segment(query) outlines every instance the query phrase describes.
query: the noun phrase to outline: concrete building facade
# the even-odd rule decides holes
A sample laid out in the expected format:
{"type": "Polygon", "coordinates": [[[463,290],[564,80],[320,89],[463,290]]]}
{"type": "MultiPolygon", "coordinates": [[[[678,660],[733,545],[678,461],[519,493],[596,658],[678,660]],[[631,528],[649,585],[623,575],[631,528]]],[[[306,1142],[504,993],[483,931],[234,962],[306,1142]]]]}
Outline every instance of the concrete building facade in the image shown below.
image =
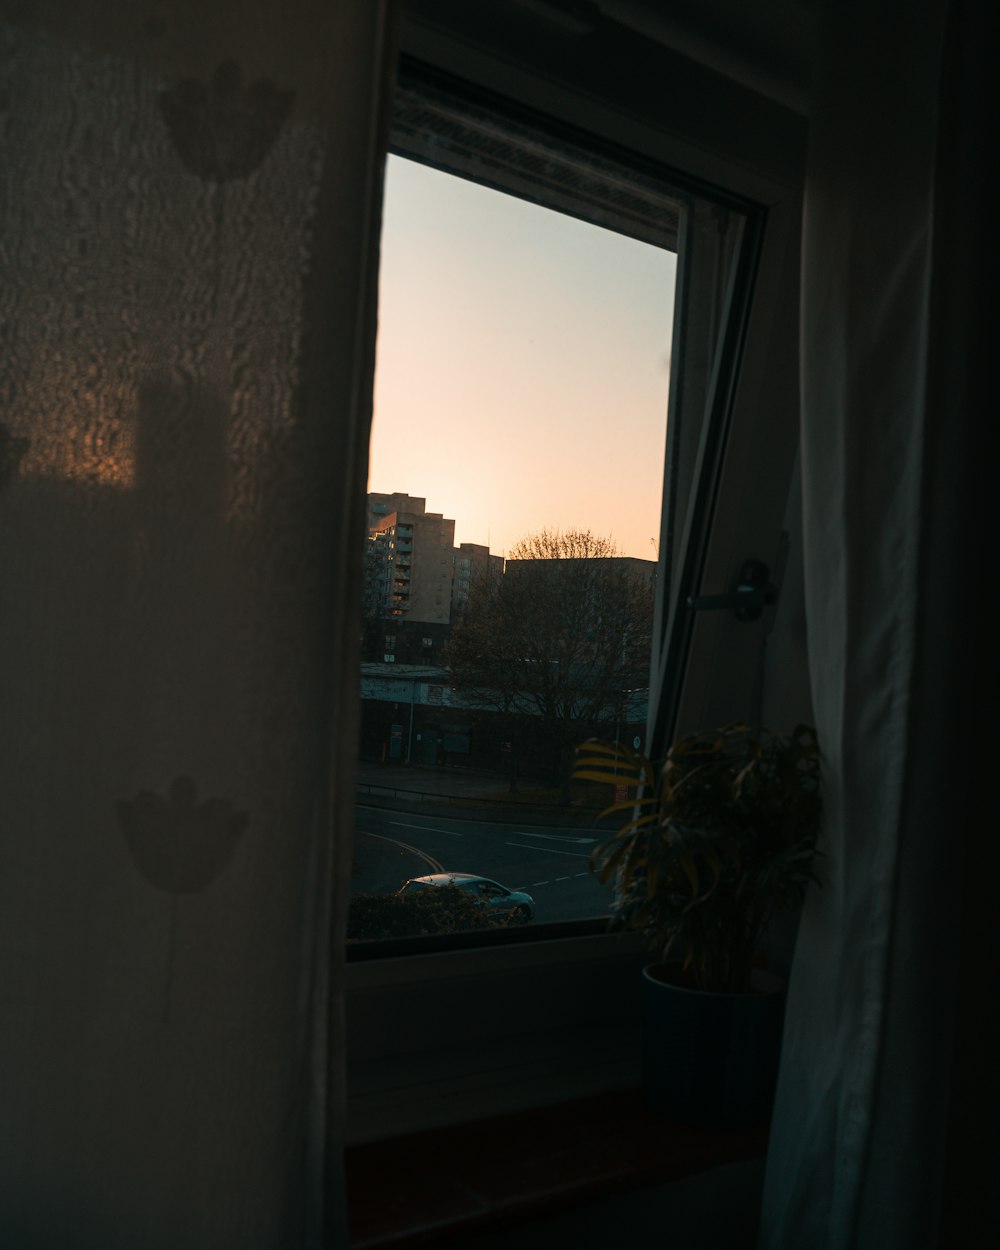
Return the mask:
{"type": "Polygon", "coordinates": [[[425,499],[401,494],[373,494],[368,495],[369,513],[368,546],[365,565],[365,615],[435,624],[446,624],[450,622],[455,522],[439,513],[427,513],[425,499]]]}
{"type": "Polygon", "coordinates": [[[452,589],[452,612],[459,610],[468,601],[471,587],[477,578],[490,573],[501,575],[504,569],[504,558],[500,555],[490,553],[488,546],[471,543],[463,543],[453,552],[454,574],[452,589]]]}

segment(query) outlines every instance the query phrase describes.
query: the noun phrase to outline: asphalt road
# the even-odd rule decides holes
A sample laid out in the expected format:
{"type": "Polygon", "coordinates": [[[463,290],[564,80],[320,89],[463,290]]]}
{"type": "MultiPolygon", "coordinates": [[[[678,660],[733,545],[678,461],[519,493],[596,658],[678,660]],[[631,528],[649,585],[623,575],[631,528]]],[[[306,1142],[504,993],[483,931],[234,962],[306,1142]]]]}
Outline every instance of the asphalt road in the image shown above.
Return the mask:
{"type": "Polygon", "coordinates": [[[386,892],[394,890],[407,878],[439,871],[469,872],[487,876],[514,890],[525,890],[533,896],[536,906],[536,922],[562,921],[606,915],[609,894],[587,867],[590,853],[607,835],[598,830],[530,827],[516,824],[423,815],[358,805],[353,892],[386,892]]]}

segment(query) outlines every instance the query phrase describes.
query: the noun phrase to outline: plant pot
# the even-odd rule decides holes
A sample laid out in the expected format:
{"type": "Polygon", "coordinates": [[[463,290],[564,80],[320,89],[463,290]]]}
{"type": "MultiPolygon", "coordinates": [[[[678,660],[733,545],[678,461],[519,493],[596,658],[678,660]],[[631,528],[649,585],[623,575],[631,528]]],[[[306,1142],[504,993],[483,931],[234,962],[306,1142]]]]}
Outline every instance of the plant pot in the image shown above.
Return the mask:
{"type": "Polygon", "coordinates": [[[764,972],[754,973],[754,992],[743,994],[710,993],[666,983],[673,969],[657,963],[643,969],[642,1067],[644,1088],[650,1107],[679,1123],[699,1126],[766,1127],[771,1114],[781,1047],[786,987],[778,978],[764,972]]]}

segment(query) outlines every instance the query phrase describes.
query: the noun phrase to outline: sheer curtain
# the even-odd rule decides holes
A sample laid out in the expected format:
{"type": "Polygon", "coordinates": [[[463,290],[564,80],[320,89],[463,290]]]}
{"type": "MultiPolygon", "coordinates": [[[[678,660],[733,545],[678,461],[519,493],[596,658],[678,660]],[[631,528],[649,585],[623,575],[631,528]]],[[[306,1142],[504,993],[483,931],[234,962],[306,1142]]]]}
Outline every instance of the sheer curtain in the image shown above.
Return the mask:
{"type": "Polygon", "coordinates": [[[995,642],[986,661],[983,582],[991,565],[984,535],[986,464],[981,444],[995,321],[995,227],[987,221],[985,183],[997,161],[987,94],[995,96],[985,4],[940,0],[886,4],[831,3],[821,48],[806,184],[802,299],[803,491],[807,617],[814,706],[827,769],[826,885],[812,895],[803,914],[788,1006],[784,1055],[767,1170],[760,1245],[768,1250],[899,1250],[996,1244],[996,926],[993,893],[997,864],[995,820],[984,828],[973,798],[986,787],[974,765],[995,681],[995,642]]]}
{"type": "Polygon", "coordinates": [[[209,0],[148,8],[119,0],[43,0],[5,17],[0,123],[3,140],[0,433],[0,795],[0,1241],[6,1247],[247,1248],[335,1245],[343,1240],[340,1152],[343,1027],[340,960],[350,865],[360,580],[382,166],[395,17],[391,0],[209,0]]]}

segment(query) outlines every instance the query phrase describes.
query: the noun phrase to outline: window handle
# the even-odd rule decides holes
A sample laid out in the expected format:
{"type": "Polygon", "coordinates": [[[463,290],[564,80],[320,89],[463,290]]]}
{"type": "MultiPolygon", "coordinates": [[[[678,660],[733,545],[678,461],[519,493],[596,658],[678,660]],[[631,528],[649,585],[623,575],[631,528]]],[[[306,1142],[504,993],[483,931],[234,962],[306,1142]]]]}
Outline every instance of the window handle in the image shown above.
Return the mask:
{"type": "Polygon", "coordinates": [[[756,560],[748,560],[743,565],[733,591],[728,594],[697,596],[688,596],[687,605],[691,610],[732,610],[737,619],[743,621],[752,621],[760,618],[765,607],[775,602],[777,593],[776,587],[770,583],[770,571],[768,565],[756,560]]]}

